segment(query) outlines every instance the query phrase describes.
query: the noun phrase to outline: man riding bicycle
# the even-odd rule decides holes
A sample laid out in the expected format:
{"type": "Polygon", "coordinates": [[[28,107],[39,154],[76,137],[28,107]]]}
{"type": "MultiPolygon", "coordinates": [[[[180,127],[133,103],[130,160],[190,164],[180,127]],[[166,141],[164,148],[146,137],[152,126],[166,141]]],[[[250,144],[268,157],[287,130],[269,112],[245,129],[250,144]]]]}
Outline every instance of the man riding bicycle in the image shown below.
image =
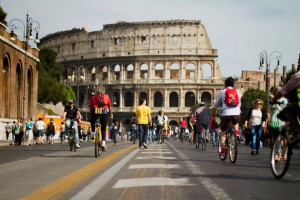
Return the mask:
{"type": "Polygon", "coordinates": [[[74,119],[81,119],[82,117],[79,110],[78,110],[77,106],[74,105],[74,101],[73,100],[69,100],[69,104],[65,107],[63,115],[63,120],[67,121],[66,122],[66,130],[73,128],[71,126],[70,128],[71,120],[74,120],[74,124],[75,134],[75,142],[76,148],[80,148],[79,142],[80,144],[78,129],[77,120],[74,119]]]}
{"type": "Polygon", "coordinates": [[[283,96],[287,96],[289,100],[289,104],[278,114],[278,118],[284,121],[288,121],[290,125],[291,129],[291,133],[293,134],[294,138],[293,142],[295,142],[300,141],[300,88],[300,54],[299,57],[297,72],[292,76],[291,77],[287,84],[283,86],[280,90],[275,93],[273,99],[271,99],[270,103],[274,103],[283,96]]]}
{"type": "MultiPolygon", "coordinates": [[[[200,101],[199,106],[195,111],[196,121],[196,131],[195,129],[194,134],[199,133],[201,129],[201,127],[203,127],[205,131],[205,138],[201,138],[204,139],[208,139],[209,129],[209,124],[211,120],[211,118],[210,114],[209,109],[205,107],[205,103],[200,101]]],[[[194,137],[195,139],[195,134],[194,137]]]]}
{"type": "Polygon", "coordinates": [[[97,118],[99,117],[100,119],[102,138],[102,142],[101,146],[103,151],[106,151],[106,146],[105,142],[106,138],[106,130],[108,119],[112,119],[112,111],[111,102],[108,94],[105,93],[105,89],[104,86],[99,86],[97,89],[97,94],[96,94],[92,96],[90,101],[91,119],[91,124],[92,134],[95,134],[95,123],[97,118]]]}
{"type": "Polygon", "coordinates": [[[158,111],[158,114],[155,119],[156,123],[156,137],[159,143],[160,135],[160,130],[164,130],[163,131],[166,135],[166,130],[165,128],[167,124],[167,120],[168,120],[167,116],[164,116],[162,111],[158,111]]]}
{"type": "Polygon", "coordinates": [[[216,116],[216,112],[217,108],[221,106],[222,111],[221,114],[221,119],[220,130],[221,128],[220,137],[221,151],[220,155],[224,155],[226,151],[225,146],[226,135],[226,131],[228,127],[229,122],[231,121],[233,126],[234,126],[235,131],[238,131],[238,124],[240,117],[241,109],[240,111],[241,103],[241,96],[239,92],[239,91],[234,88],[234,80],[231,76],[225,80],[225,87],[221,90],[216,99],[215,103],[213,107],[213,116],[216,116]]]}

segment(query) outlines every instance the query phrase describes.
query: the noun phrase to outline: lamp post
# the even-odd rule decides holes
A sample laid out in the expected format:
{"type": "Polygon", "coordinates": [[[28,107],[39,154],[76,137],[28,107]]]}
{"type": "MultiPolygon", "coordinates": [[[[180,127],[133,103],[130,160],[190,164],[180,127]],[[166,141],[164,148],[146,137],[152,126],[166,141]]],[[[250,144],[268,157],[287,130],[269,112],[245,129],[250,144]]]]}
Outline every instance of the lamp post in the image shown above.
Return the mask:
{"type": "Polygon", "coordinates": [[[11,30],[11,36],[10,40],[13,41],[15,41],[14,35],[14,31],[17,29],[21,30],[23,33],[23,39],[25,42],[25,48],[24,46],[25,52],[24,70],[23,75],[24,75],[23,80],[23,109],[22,114],[23,120],[25,117],[25,110],[26,90],[26,86],[27,66],[27,53],[29,45],[29,41],[32,40],[33,40],[32,31],[35,31],[36,35],[36,37],[34,41],[35,43],[39,43],[38,34],[39,34],[40,26],[39,22],[34,20],[27,14],[25,23],[20,19],[12,19],[9,23],[9,27],[11,30]],[[22,26],[17,26],[17,22],[22,26]]]}
{"type": "MultiPolygon", "coordinates": [[[[259,54],[260,64],[260,65],[259,69],[264,69],[266,66],[266,84],[267,102],[266,104],[267,112],[269,112],[269,101],[270,83],[269,74],[271,62],[274,60],[278,61],[277,62],[277,65],[275,69],[279,69],[280,67],[280,61],[282,57],[282,54],[278,51],[273,51],[269,56],[266,50],[264,50],[259,54]]],[[[273,75],[276,76],[276,74],[273,75]]],[[[276,83],[275,84],[276,86],[276,83]]]]}

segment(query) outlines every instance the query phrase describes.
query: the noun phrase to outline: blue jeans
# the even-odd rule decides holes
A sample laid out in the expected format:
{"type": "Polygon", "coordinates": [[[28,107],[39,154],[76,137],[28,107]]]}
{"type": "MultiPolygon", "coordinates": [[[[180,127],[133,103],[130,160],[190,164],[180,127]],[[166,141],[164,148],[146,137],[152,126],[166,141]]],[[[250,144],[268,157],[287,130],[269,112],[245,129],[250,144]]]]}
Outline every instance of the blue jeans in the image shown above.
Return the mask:
{"type": "Polygon", "coordinates": [[[150,138],[153,143],[154,140],[154,134],[155,130],[154,129],[150,129],[149,133],[150,131],[150,138]]]}
{"type": "Polygon", "coordinates": [[[212,133],[212,142],[213,146],[217,146],[219,143],[219,141],[220,129],[213,128],[211,129],[212,133]]]}
{"type": "Polygon", "coordinates": [[[251,146],[252,150],[258,151],[258,150],[260,146],[260,141],[263,130],[263,129],[262,125],[252,125],[251,128],[251,135],[252,137],[251,142],[251,146]]]}
{"type": "MultiPolygon", "coordinates": [[[[74,121],[73,127],[75,131],[75,143],[79,145],[80,141],[79,139],[78,128],[77,121],[74,121]]],[[[71,120],[66,120],[66,128],[69,129],[71,128],[70,125],[71,124],[71,120]]],[[[68,132],[67,130],[66,132],[68,132]]]]}
{"type": "Polygon", "coordinates": [[[149,126],[148,124],[140,124],[138,125],[139,141],[139,146],[143,146],[142,145],[147,143],[148,134],[149,126]]]}

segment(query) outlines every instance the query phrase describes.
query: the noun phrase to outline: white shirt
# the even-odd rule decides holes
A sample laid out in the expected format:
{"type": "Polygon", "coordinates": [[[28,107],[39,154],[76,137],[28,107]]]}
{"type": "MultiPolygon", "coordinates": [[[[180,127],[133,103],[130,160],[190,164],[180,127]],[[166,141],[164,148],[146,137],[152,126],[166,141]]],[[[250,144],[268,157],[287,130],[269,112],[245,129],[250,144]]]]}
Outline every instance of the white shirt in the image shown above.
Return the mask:
{"type": "Polygon", "coordinates": [[[262,111],[259,109],[253,109],[250,117],[252,124],[253,125],[258,125],[262,124],[262,111]]]}
{"type": "Polygon", "coordinates": [[[39,119],[36,123],[36,128],[39,130],[44,130],[45,129],[45,125],[44,121],[40,120],[39,119]]]}

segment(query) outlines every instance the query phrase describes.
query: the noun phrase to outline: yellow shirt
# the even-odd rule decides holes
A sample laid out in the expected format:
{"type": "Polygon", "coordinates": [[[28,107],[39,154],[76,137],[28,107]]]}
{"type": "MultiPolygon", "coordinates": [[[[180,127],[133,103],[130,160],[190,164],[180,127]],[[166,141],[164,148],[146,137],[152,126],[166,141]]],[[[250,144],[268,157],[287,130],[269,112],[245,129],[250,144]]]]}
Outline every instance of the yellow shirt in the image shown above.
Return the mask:
{"type": "Polygon", "coordinates": [[[136,109],[137,124],[148,124],[150,120],[149,118],[148,120],[148,115],[150,115],[151,111],[151,110],[148,106],[142,105],[140,107],[139,105],[136,109]]]}

